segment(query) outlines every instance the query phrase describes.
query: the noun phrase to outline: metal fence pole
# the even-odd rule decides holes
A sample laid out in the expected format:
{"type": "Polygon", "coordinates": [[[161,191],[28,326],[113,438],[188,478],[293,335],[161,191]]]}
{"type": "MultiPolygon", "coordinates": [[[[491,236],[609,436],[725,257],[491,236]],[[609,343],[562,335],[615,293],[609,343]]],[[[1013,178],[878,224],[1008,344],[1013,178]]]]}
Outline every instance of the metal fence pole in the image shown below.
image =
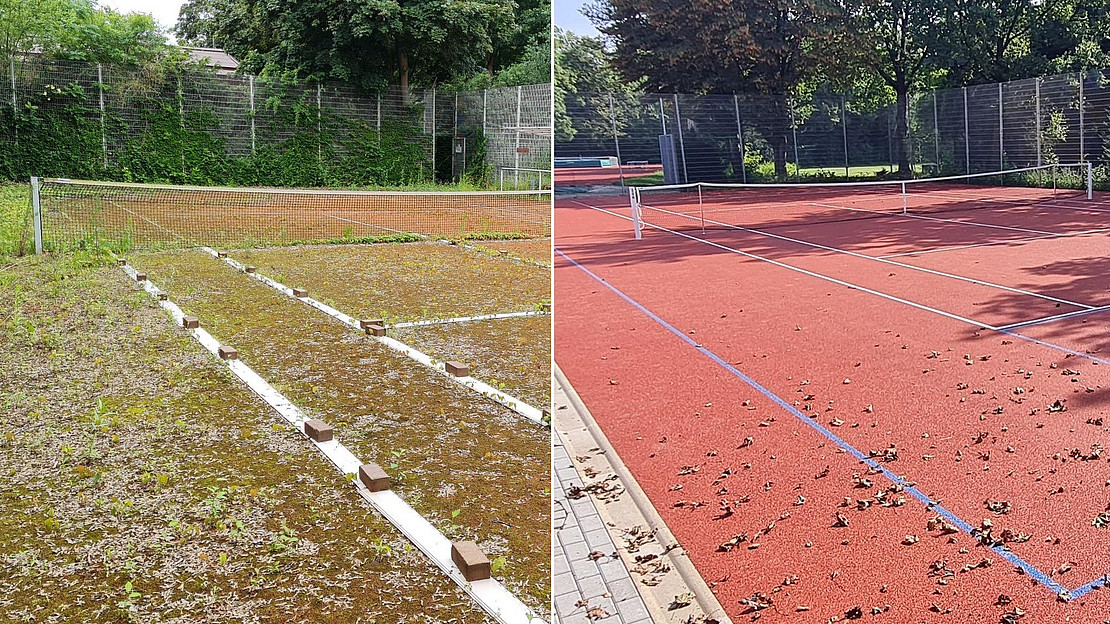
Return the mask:
{"type": "Polygon", "coordinates": [[[34,239],[35,254],[43,254],[43,231],[41,207],[40,194],[40,178],[31,176],[32,204],[34,239]]]}
{"type": "Polygon", "coordinates": [[[1004,160],[1004,135],[1003,128],[1004,124],[1003,117],[1003,83],[999,82],[998,85],[998,109],[999,131],[999,169],[1000,171],[1005,169],[1004,160]]]}
{"type": "Polygon", "coordinates": [[[482,120],[482,126],[483,138],[486,134],[487,118],[487,100],[488,90],[483,88],[483,97],[482,120]]]}
{"type": "Polygon", "coordinates": [[[322,144],[323,140],[322,129],[322,86],[319,82],[317,85],[316,95],[318,115],[317,123],[318,161],[321,173],[323,173],[324,167],[324,163],[322,155],[322,144]]]}
{"type": "Polygon", "coordinates": [[[740,157],[741,165],[742,183],[746,183],[745,143],[744,145],[743,129],[738,102],[738,97],[734,92],[734,106],[736,118],[738,134],[739,153],[740,157]]]}
{"type": "Polygon", "coordinates": [[[800,173],[801,169],[800,164],[797,137],[797,131],[794,108],[792,103],[790,103],[791,128],[793,140],[793,147],[796,171],[795,176],[797,180],[800,180],[800,173]]]}
{"type": "Polygon", "coordinates": [[[674,94],[674,99],[676,111],[676,126],[678,133],[679,142],[682,161],[683,175],[684,183],[689,183],[684,144],[683,130],[682,127],[680,111],[678,93],[674,94]]]}
{"type": "Polygon", "coordinates": [[[1079,72],[1078,91],[1079,125],[1079,161],[1083,163],[1086,159],[1085,150],[1085,129],[1084,106],[1084,76],[1083,72],[1079,72]]]}
{"type": "Polygon", "coordinates": [[[515,130],[515,135],[514,184],[518,184],[519,180],[520,157],[521,151],[521,132],[522,110],[522,86],[517,86],[517,93],[516,119],[515,130]]]}
{"type": "Polygon", "coordinates": [[[182,133],[180,138],[182,175],[186,175],[186,160],[184,139],[185,131],[184,106],[184,95],[181,76],[177,76],[177,94],[179,109],[179,116],[180,128],[182,133]]]}
{"type": "Polygon", "coordinates": [[[1039,77],[1035,79],[1035,103],[1036,125],[1036,148],[1037,152],[1036,159],[1036,165],[1041,167],[1042,161],[1041,110],[1041,99],[1040,90],[1041,80],[1039,77]]]}
{"type": "Polygon", "coordinates": [[[255,94],[254,85],[254,76],[249,74],[250,117],[251,121],[251,153],[253,156],[256,152],[256,123],[255,119],[256,115],[255,94]]]}
{"type": "Polygon", "coordinates": [[[379,143],[381,140],[381,95],[380,90],[376,95],[376,129],[378,137],[379,143]]]}
{"type": "Polygon", "coordinates": [[[662,98],[658,99],[661,118],[662,130],[661,134],[665,135],[667,134],[666,125],[666,119],[664,106],[662,98]]]}
{"type": "Polygon", "coordinates": [[[615,145],[618,170],[619,179],[622,186],[625,186],[625,179],[623,173],[623,164],[620,152],[618,133],[613,95],[609,93],[610,116],[612,133],[615,145]]]}
{"type": "Polygon", "coordinates": [[[99,100],[100,122],[103,163],[104,168],[108,169],[108,157],[106,131],[105,106],[104,93],[104,83],[102,66],[99,62],[97,65],[98,73],[98,86],[99,100]]]}
{"type": "Polygon", "coordinates": [[[431,93],[431,101],[430,122],[432,138],[432,156],[431,160],[432,166],[432,179],[434,182],[436,175],[436,159],[437,155],[436,148],[436,96],[435,87],[433,86],[431,93]]]}
{"type": "Polygon", "coordinates": [[[16,90],[16,79],[14,59],[14,54],[10,59],[9,67],[10,71],[11,91],[11,102],[13,117],[13,125],[14,141],[18,146],[18,124],[16,121],[18,114],[18,108],[16,90]]]}
{"type": "Polygon", "coordinates": [[[934,124],[934,137],[935,159],[935,171],[938,176],[941,169],[940,164],[939,132],[938,109],[936,91],[935,88],[932,92],[932,96],[934,112],[933,118],[934,124]]]}
{"type": "Polygon", "coordinates": [[[967,87],[963,87],[963,107],[964,117],[965,147],[965,173],[970,174],[971,172],[970,161],[970,140],[969,129],[968,108],[967,87]]]}
{"type": "Polygon", "coordinates": [[[844,96],[841,96],[841,114],[842,136],[844,155],[845,175],[846,179],[850,177],[850,173],[847,138],[847,121],[846,104],[844,96]]]}

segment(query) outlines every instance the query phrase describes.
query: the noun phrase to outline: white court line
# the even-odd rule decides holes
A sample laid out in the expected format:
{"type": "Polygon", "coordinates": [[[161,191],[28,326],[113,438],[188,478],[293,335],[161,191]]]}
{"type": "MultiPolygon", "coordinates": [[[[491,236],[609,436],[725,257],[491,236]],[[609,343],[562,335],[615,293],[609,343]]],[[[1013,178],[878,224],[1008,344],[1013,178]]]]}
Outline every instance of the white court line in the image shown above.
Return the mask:
{"type": "Polygon", "coordinates": [[[878,256],[880,258],[892,258],[966,249],[981,247],[994,246],[1048,239],[1083,235],[1099,233],[1110,231],[1110,227],[1072,232],[1068,232],[1039,236],[994,241],[979,243],[946,247],[934,248],[928,248],[916,251],[911,251],[878,256]]]}
{"type": "Polygon", "coordinates": [[[357,224],[379,229],[401,234],[414,234],[422,238],[426,237],[423,235],[414,233],[390,228],[383,226],[375,225],[359,221],[333,215],[328,213],[324,213],[325,216],[334,219],[350,223],[357,224]]]}
{"type": "Polygon", "coordinates": [[[399,328],[418,327],[479,321],[483,321],[548,315],[548,313],[543,311],[534,310],[529,311],[482,315],[466,317],[460,317],[396,323],[388,326],[391,328],[399,328]]]}
{"type": "MultiPolygon", "coordinates": [[[[543,620],[498,582],[492,578],[471,582],[466,580],[451,559],[451,541],[396,494],[389,490],[371,493],[357,478],[350,480],[362,498],[404,535],[472,598],[484,610],[502,624],[543,624],[543,620]]],[[[245,384],[307,438],[304,432],[304,422],[309,420],[299,408],[240,360],[221,360],[245,384]]],[[[326,442],[318,442],[308,439],[345,475],[357,475],[361,461],[335,438],[326,442]]],[[[217,356],[221,343],[202,328],[187,330],[207,350],[217,356]]],[[[181,326],[184,314],[180,307],[168,300],[158,300],[159,305],[171,314],[174,324],[181,326]]],[[[156,298],[161,290],[148,280],[143,283],[144,290],[156,298]]],[[[122,269],[134,280],[137,270],[124,264],[122,269]]]]}
{"type": "Polygon", "coordinates": [[[1066,313],[1025,321],[1018,322],[998,327],[1000,331],[1012,330],[1021,328],[1069,318],[1089,315],[1106,311],[1110,311],[1110,305],[1106,305],[1084,310],[1074,311],[1066,313]]]}
{"type": "Polygon", "coordinates": [[[856,208],[831,204],[815,202],[811,202],[810,205],[851,211],[855,211],[868,213],[895,218],[909,218],[973,226],[1038,234],[1055,234],[1055,232],[989,224],[972,221],[962,221],[954,219],[949,219],[909,213],[893,213],[856,208]]]}
{"type": "MultiPolygon", "coordinates": [[[[1015,293],[1030,296],[1076,307],[1088,309],[1095,306],[1079,303],[1034,292],[967,277],[903,263],[879,257],[862,254],[763,231],[706,219],[705,222],[788,242],[804,245],[828,251],[878,262],[935,275],[1015,293]]],[[[687,215],[653,207],[652,209],[670,213],[678,216],[689,217],[687,215]]],[[[648,225],[651,223],[643,222],[648,225]]]]}
{"type": "MultiPolygon", "coordinates": [[[[367,336],[439,373],[449,379],[500,404],[538,424],[550,426],[544,418],[543,411],[472,377],[456,377],[446,372],[445,364],[402,342],[387,336],[367,336]]],[[[295,297],[292,289],[270,278],[256,272],[246,273],[244,265],[230,257],[219,258],[217,251],[208,247],[200,247],[203,251],[221,260],[251,278],[261,282],[282,293],[315,308],[359,332],[363,332],[358,320],[328,305],[309,297],[295,297]]]]}
{"type": "MultiPolygon", "coordinates": [[[[998,327],[912,301],[808,270],[752,253],[743,251],[688,234],[645,222],[644,225],[735,254],[767,263],[855,290],[860,291],[926,311],[981,328],[998,331],[998,327]]],[[[572,200],[581,205],[631,222],[631,218],[607,210],[572,200]]]]}
{"type": "Polygon", "coordinates": [[[154,221],[136,213],[114,202],[109,200],[108,203],[120,210],[148,223],[156,228],[168,233],[178,240],[183,241],[187,240],[175,232],[159,224],[154,221]]]}

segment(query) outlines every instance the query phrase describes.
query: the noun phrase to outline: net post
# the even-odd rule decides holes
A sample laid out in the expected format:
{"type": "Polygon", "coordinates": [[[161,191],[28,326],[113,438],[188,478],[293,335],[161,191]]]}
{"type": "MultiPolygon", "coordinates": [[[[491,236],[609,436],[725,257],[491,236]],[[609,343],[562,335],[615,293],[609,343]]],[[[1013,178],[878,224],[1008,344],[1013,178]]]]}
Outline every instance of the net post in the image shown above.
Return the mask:
{"type": "Polygon", "coordinates": [[[40,193],[40,178],[31,176],[30,180],[32,195],[32,209],[35,253],[38,255],[43,253],[43,232],[40,193]]]}
{"type": "Polygon", "coordinates": [[[635,240],[642,240],[642,217],[637,187],[632,186],[628,188],[633,219],[634,233],[635,240]]]}

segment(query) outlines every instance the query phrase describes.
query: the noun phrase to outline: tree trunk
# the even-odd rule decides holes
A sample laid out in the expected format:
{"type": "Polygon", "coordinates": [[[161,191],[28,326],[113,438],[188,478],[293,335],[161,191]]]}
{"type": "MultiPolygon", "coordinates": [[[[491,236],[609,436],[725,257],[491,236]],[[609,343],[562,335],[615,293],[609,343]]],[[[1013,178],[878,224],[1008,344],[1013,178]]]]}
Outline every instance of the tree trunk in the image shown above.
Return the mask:
{"type": "Polygon", "coordinates": [[[398,59],[399,82],[402,101],[405,106],[410,105],[409,80],[409,65],[407,55],[403,50],[398,50],[398,59]]]}
{"type": "Polygon", "coordinates": [[[910,152],[908,126],[908,87],[906,83],[895,85],[897,103],[894,133],[894,147],[897,160],[899,177],[904,178],[912,178],[912,172],[910,162],[910,152]]]}

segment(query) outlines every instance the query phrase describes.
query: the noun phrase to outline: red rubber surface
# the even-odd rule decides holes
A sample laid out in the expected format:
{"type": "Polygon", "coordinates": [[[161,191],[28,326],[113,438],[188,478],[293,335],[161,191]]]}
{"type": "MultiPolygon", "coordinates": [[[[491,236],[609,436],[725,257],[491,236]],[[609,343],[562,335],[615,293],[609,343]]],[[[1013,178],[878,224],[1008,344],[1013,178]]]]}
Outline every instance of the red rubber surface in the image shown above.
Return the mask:
{"type": "Polygon", "coordinates": [[[619,167],[563,167],[554,169],[554,175],[556,186],[605,186],[620,183],[622,169],[625,180],[654,174],[662,171],[662,165],[655,165],[639,165],[619,167]]]}
{"type": "MultiPolygon", "coordinates": [[[[1110,500],[1108,457],[1080,460],[1110,433],[1110,367],[1048,346],[1005,335],[670,234],[650,230],[634,242],[629,222],[564,200],[556,203],[556,247],[702,345],[863,452],[896,447],[898,460],[883,464],[973,526],[990,517],[998,535],[1005,527],[1032,537],[1009,547],[1045,575],[1069,563],[1070,569],[1051,577],[1070,590],[1110,573],[1110,530],[1091,526],[1110,500]],[[1008,515],[988,511],[986,501],[1011,503],[1008,515]],[[1047,411],[1059,399],[1067,411],[1047,411]]],[[[555,358],[733,619],[752,617],[741,601],[761,591],[775,604],[758,612],[764,620],[825,622],[859,606],[867,619],[876,605],[875,622],[996,622],[1016,605],[1029,614],[1025,621],[1100,622],[1110,610],[1110,590],[1093,591],[1067,604],[965,533],[948,536],[925,526],[935,514],[906,493],[903,506],[857,509],[855,499],[869,499],[890,484],[805,423],[557,255],[555,358]],[[727,553],[717,547],[741,532],[750,538],[774,521],[752,550],[746,540],[727,553]],[[931,574],[935,561],[946,561],[951,578],[931,574]],[[853,472],[874,482],[871,488],[855,487],[853,472]],[[994,565],[961,572],[961,567],[986,559],[994,565]],[[848,517],[849,527],[833,527],[836,512],[848,517]],[[721,515],[721,500],[731,501],[732,515],[721,515]],[[1014,600],[1008,605],[995,604],[1002,593],[1014,600]],[[912,546],[901,543],[908,534],[920,538],[912,546]]],[[[711,231],[704,238],[840,279],[990,323],[1011,323],[1071,310],[1031,297],[736,232],[711,231]]],[[[1077,295],[1102,293],[1110,284],[1103,262],[1089,262],[1099,243],[1062,237],[1043,249],[1017,243],[964,250],[968,258],[983,258],[984,279],[1019,288],[1028,273],[991,273],[989,265],[1029,267],[1074,262],[1071,274],[1044,273],[1027,285],[1077,295]]],[[[1110,312],[1024,328],[1023,334],[1080,351],[1110,347],[1110,312]]],[[[810,232],[850,239],[860,231],[852,223],[816,225],[810,232]]],[[[954,236],[969,236],[970,226],[947,223],[954,236]]],[[[943,270],[967,275],[969,259],[943,270]]],[[[979,242],[998,240],[995,234],[975,227],[979,242]]],[[[945,252],[921,256],[944,265],[945,252]]]]}

